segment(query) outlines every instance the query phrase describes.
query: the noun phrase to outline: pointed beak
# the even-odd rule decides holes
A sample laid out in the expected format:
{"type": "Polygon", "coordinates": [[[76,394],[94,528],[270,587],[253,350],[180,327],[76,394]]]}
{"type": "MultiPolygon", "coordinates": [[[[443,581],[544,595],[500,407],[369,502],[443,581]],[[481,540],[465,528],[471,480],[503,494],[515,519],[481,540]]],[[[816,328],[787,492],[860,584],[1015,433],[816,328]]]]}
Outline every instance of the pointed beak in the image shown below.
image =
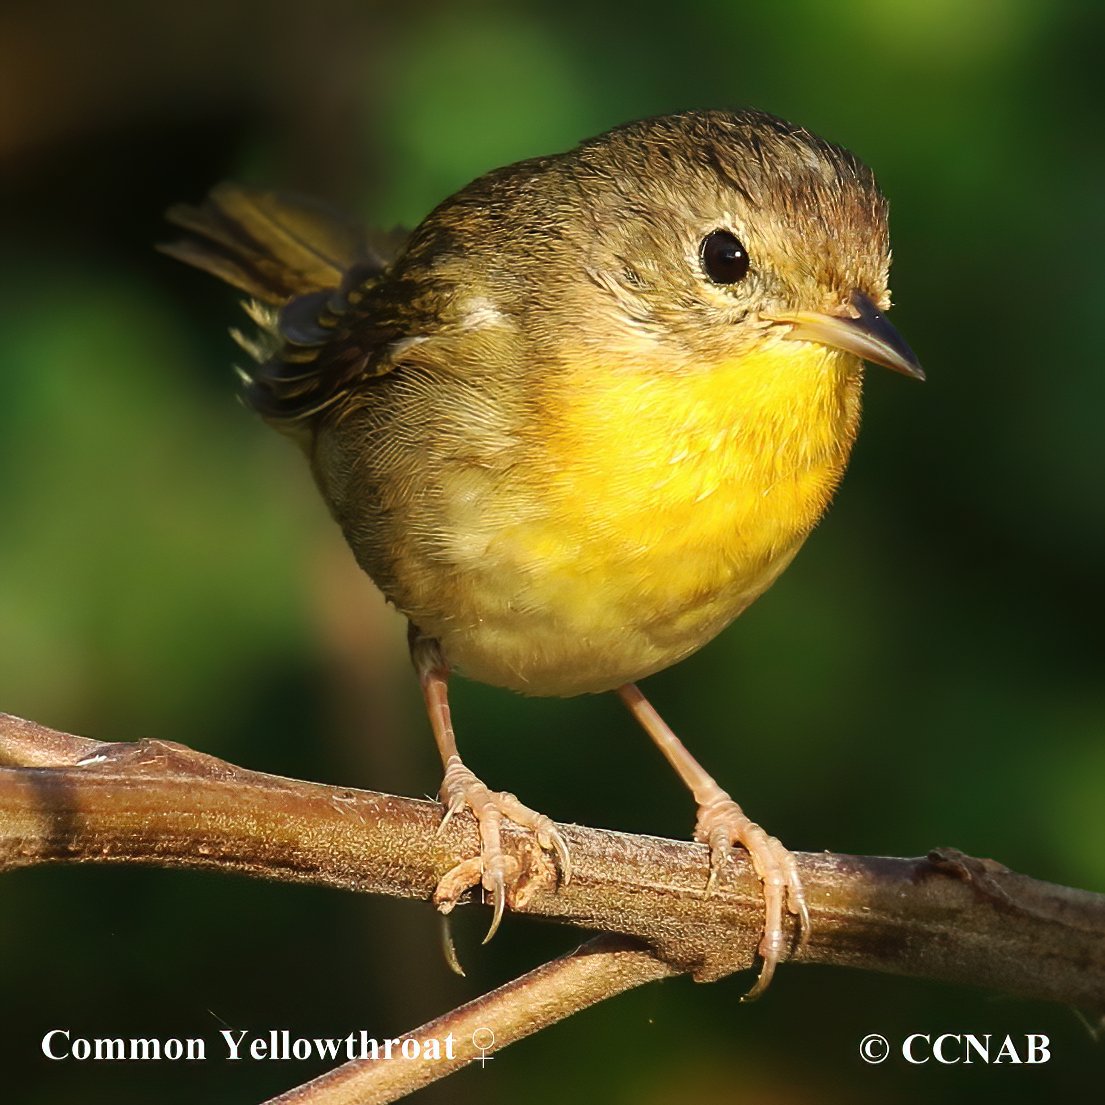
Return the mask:
{"type": "Polygon", "coordinates": [[[902,337],[868,297],[856,290],[850,297],[851,316],[802,311],[770,313],[763,313],[763,317],[774,322],[789,324],[791,328],[786,338],[815,342],[845,351],[870,362],[920,380],[926,379],[916,356],[902,337]]]}

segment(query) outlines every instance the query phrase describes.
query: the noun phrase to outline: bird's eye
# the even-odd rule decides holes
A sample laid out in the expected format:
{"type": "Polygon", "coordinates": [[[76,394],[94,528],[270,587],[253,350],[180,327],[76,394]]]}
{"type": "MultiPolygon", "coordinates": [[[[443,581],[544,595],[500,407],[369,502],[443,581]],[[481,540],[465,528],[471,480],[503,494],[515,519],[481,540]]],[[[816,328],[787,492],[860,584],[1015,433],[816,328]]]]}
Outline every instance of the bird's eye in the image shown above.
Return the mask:
{"type": "Polygon", "coordinates": [[[703,269],[710,280],[717,284],[728,285],[736,283],[743,279],[749,270],[750,261],[744,246],[732,233],[724,230],[714,230],[703,238],[700,248],[700,256],[703,269]]]}

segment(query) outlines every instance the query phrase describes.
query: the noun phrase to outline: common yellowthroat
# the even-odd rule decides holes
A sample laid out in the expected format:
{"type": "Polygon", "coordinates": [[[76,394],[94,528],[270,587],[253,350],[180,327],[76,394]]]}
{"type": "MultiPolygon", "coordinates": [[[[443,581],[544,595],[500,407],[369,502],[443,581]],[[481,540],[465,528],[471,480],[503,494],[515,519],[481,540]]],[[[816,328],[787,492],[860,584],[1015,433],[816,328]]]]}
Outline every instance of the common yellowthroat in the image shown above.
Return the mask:
{"type": "Polygon", "coordinates": [[[467,806],[479,820],[482,850],[442,878],[434,899],[445,912],[477,882],[492,896],[496,931],[515,872],[499,841],[503,817],[531,830],[570,879],[569,852],[553,823],[509,795],[490,791],[460,760],[448,709],[449,671],[527,694],[557,696],[615,690],[691,789],[698,808],[695,838],[710,846],[709,889],[736,844],[746,847],[764,886],[766,918],[753,997],[765,988],[785,951],[783,910],[796,914],[801,939],[809,933],[808,911],[793,856],[755,824],[700,766],[633,684],[704,646],[776,580],[820,517],[843,473],[859,422],[863,360],[923,379],[917,359],[882,313],[889,307],[887,206],[870,170],[852,154],[792,124],[758,111],[708,111],[648,119],[616,128],[565,153],[521,162],[484,175],[441,203],[407,239],[372,239],[354,223],[313,202],[223,184],[200,207],[174,206],[168,217],[190,235],[165,250],[245,291],[260,335],[237,338],[258,363],[242,377],[245,403],[304,448],[319,488],[360,564],[409,622],[411,652],[445,770],[440,794],[449,816],[467,806]]]}

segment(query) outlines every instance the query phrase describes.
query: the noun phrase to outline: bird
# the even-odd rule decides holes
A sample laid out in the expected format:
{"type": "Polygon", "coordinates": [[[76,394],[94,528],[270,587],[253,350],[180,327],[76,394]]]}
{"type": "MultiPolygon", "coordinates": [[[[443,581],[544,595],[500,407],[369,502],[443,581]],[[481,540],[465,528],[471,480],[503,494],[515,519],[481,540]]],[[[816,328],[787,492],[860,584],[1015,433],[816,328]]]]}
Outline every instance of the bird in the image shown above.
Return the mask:
{"type": "Polygon", "coordinates": [[[481,847],[440,879],[433,900],[444,913],[471,887],[482,886],[494,909],[487,940],[498,928],[518,866],[501,847],[504,818],[531,832],[568,884],[572,858],[556,823],[508,793],[491,790],[461,759],[447,694],[452,673],[530,696],[616,692],[691,791],[697,810],[694,838],[709,847],[708,894],[737,848],[745,848],[764,889],[759,975],[745,998],[759,997],[789,953],[784,916],[793,915],[799,947],[810,935],[809,913],[795,857],[746,813],[699,763],[638,689],[639,680],[684,660],[726,628],[779,577],[822,516],[844,472],[859,424],[864,361],[923,380],[918,358],[890,322],[888,206],[871,170],[853,153],[777,116],[749,109],[689,111],[630,122],[555,154],[488,171],[440,203],[412,232],[375,233],[318,200],[225,182],[197,205],[173,205],[166,216],[184,235],[161,249],[243,291],[256,334],[231,331],[254,363],[240,372],[244,404],[302,448],[323,498],[361,567],[408,622],[410,652],[443,766],[444,819],[469,809],[479,823],[481,847]]]}

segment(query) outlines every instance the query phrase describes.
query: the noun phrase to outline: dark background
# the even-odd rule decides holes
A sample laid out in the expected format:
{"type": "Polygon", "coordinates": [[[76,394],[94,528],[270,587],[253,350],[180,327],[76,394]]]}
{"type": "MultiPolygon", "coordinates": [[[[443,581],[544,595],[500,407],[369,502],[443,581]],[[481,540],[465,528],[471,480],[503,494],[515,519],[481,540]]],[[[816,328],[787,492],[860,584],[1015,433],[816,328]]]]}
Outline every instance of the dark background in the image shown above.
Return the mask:
{"type": "MultiPolygon", "coordinates": [[[[163,209],[227,177],[319,193],[382,225],[417,222],[437,200],[493,165],[559,149],[629,118],[691,107],[758,105],[851,147],[874,167],[892,203],[894,320],[928,368],[924,387],[872,370],[862,435],[836,506],[781,583],[715,643],[646,686],[660,710],[752,815],[796,849],[912,856],[948,844],[1054,881],[1105,890],[1105,725],[1098,584],[1105,545],[1101,492],[1103,246],[1102,29],[1095,5],[941,0],[625,5],[570,1],[554,5],[368,4],[5,4],[0,30],[0,709],[101,739],[170,738],[257,769],[410,794],[433,792],[440,774],[405,653],[403,627],[354,567],[292,447],[236,406],[227,326],[240,323],[234,294],[154,253],[163,209]]],[[[38,1043],[52,1026],[81,1035],[205,1035],[225,1026],[305,1034],[397,1034],[578,943],[580,933],[509,916],[493,944],[479,948],[486,911],[464,910],[456,928],[468,979],[447,973],[430,906],[184,872],[83,868],[24,871],[5,879],[0,915],[0,1058],[9,1102],[254,1102],[319,1072],[305,1064],[47,1064],[38,1043]]],[[[1072,1011],[929,983],[806,967],[782,970],[763,1002],[739,1007],[747,976],[704,987],[681,979],[611,1000],[425,1092],[423,1102],[810,1102],[1040,1101],[1099,1086],[1101,1051],[1072,1011]],[[1048,1033],[1054,1058],[1045,1068],[863,1066],[857,1044],[874,1032],[1048,1033]]],[[[690,800],[615,700],[531,701],[458,683],[454,700],[463,751],[476,771],[557,819],[676,836],[690,833],[690,800]]]]}

